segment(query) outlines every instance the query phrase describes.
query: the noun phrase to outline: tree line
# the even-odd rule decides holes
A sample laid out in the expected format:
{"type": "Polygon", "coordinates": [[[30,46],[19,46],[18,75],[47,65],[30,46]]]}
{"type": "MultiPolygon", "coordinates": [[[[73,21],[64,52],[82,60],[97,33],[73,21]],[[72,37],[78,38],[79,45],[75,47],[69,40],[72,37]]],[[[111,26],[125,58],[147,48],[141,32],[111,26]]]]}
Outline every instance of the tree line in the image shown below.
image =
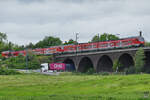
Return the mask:
{"type": "MultiPolygon", "coordinates": [[[[0,32],[0,52],[10,50],[18,51],[19,50],[24,50],[26,48],[34,49],[35,48],[46,48],[51,46],[66,45],[71,44],[75,44],[78,42],[72,39],[68,39],[70,40],[64,42],[63,44],[63,42],[60,38],[51,36],[45,36],[44,39],[41,40],[34,44],[31,42],[27,45],[19,45],[15,44],[10,41],[7,40],[7,34],[0,32]]],[[[103,41],[116,40],[120,38],[112,34],[105,33],[101,35],[100,36],[96,35],[88,42],[94,42],[103,41]]]]}

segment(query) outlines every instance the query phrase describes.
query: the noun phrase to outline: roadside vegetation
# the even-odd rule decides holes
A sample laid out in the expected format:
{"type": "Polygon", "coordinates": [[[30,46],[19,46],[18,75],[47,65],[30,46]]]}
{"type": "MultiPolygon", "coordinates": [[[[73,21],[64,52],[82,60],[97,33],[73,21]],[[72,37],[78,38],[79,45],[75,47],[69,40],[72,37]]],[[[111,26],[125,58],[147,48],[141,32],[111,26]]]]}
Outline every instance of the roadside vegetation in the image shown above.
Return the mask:
{"type": "Polygon", "coordinates": [[[150,42],[146,42],[145,45],[146,47],[150,47],[150,42]]]}
{"type": "Polygon", "coordinates": [[[14,69],[38,69],[40,68],[40,64],[43,63],[48,63],[52,62],[52,57],[50,56],[37,56],[33,54],[28,55],[26,58],[26,56],[22,56],[12,57],[5,59],[7,58],[2,58],[0,64],[0,66],[7,68],[14,69]]]}
{"type": "Polygon", "coordinates": [[[6,67],[0,67],[0,75],[14,75],[21,74],[21,73],[15,70],[4,68],[6,67]]]}

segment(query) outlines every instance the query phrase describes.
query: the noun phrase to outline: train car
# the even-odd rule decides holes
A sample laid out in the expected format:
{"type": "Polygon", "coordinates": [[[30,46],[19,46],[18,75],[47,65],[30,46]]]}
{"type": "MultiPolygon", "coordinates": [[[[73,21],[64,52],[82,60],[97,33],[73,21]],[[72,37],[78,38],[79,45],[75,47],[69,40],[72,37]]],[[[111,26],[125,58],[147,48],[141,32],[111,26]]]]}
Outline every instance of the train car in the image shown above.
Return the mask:
{"type": "MultiPolygon", "coordinates": [[[[124,38],[123,39],[107,41],[100,42],[86,43],[81,43],[76,45],[72,44],[68,45],[54,46],[47,48],[41,48],[33,49],[32,52],[37,55],[44,55],[42,54],[47,55],[56,54],[69,53],[84,52],[88,52],[98,50],[106,50],[118,48],[135,47],[144,46],[145,42],[144,38],[140,36],[136,37],[124,38]]],[[[7,57],[13,56],[13,57],[21,55],[25,56],[26,55],[26,51],[22,50],[24,51],[5,51],[1,53],[3,57],[9,58],[7,57]]]]}
{"type": "Polygon", "coordinates": [[[76,51],[76,47],[78,46],[71,44],[69,45],[65,45],[63,48],[63,53],[72,53],[76,51]]]}
{"type": "Polygon", "coordinates": [[[26,52],[24,51],[5,51],[1,53],[3,57],[7,58],[10,57],[15,57],[20,55],[25,56],[26,54],[26,52]]]}
{"type": "Polygon", "coordinates": [[[145,42],[144,38],[139,36],[140,37],[136,37],[126,38],[120,40],[120,44],[121,48],[128,47],[135,47],[144,46],[145,42]]]}
{"type": "Polygon", "coordinates": [[[20,51],[19,50],[19,55],[24,56],[26,56],[26,51],[24,50],[20,51]]]}
{"type": "Polygon", "coordinates": [[[44,51],[44,55],[49,55],[57,53],[61,53],[62,51],[60,50],[62,50],[60,46],[51,46],[53,47],[45,48],[44,51]]]}
{"type": "Polygon", "coordinates": [[[9,51],[4,51],[0,54],[4,57],[7,58],[11,55],[11,52],[9,51]]]}
{"type": "Polygon", "coordinates": [[[81,44],[81,49],[83,52],[93,50],[93,48],[92,43],[84,43],[86,44],[81,44]]]}
{"type": "Polygon", "coordinates": [[[19,56],[19,51],[12,51],[11,54],[12,58],[13,57],[19,56]]]}
{"type": "MultiPolygon", "coordinates": [[[[76,45],[68,45],[64,46],[64,48],[63,52],[66,53],[82,52],[92,51],[97,50],[107,50],[117,48],[122,48],[131,47],[135,47],[144,46],[144,44],[145,42],[143,37],[139,36],[137,37],[135,37],[125,38],[117,40],[105,41],[101,42],[87,43],[83,43],[76,45]]],[[[58,50],[57,52],[59,52],[58,50]]]]}
{"type": "Polygon", "coordinates": [[[33,49],[32,52],[36,55],[40,55],[44,54],[44,48],[36,48],[38,49],[33,49]]]}

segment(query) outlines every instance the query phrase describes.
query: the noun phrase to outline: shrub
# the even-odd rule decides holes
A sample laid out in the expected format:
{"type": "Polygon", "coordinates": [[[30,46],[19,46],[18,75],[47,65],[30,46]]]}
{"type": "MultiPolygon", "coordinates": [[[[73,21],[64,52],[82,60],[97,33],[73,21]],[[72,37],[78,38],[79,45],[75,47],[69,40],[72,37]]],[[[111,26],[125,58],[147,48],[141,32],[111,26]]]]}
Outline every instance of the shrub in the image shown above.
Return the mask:
{"type": "Polygon", "coordinates": [[[126,74],[135,74],[136,72],[136,70],[134,66],[130,66],[132,67],[127,68],[124,70],[126,74]]]}
{"type": "Polygon", "coordinates": [[[95,72],[96,71],[92,68],[89,68],[86,73],[87,74],[94,74],[95,72]]]}
{"type": "Polygon", "coordinates": [[[141,48],[140,47],[136,53],[135,58],[135,64],[136,72],[138,73],[143,71],[144,65],[145,64],[144,59],[145,59],[144,50],[141,48]]]}
{"type": "Polygon", "coordinates": [[[2,61],[0,65],[4,65],[5,64],[8,68],[21,69],[28,69],[26,68],[31,69],[36,69],[40,68],[40,62],[38,58],[38,56],[34,56],[34,54],[32,57],[28,58],[28,61],[26,61],[26,57],[22,56],[12,57],[7,59],[3,61],[2,61]],[[27,63],[27,67],[26,65],[27,63]]]}
{"type": "Polygon", "coordinates": [[[4,67],[1,67],[0,70],[0,75],[13,75],[20,74],[20,72],[13,70],[8,69],[4,67]]]}
{"type": "Polygon", "coordinates": [[[113,66],[113,70],[117,72],[122,65],[118,60],[115,60],[113,66]]]}
{"type": "Polygon", "coordinates": [[[102,73],[100,74],[102,75],[109,75],[109,72],[104,72],[102,73]]]}
{"type": "Polygon", "coordinates": [[[144,72],[150,74],[150,70],[149,66],[144,66],[144,72]]]}
{"type": "Polygon", "coordinates": [[[145,45],[146,47],[150,47],[150,43],[148,42],[146,42],[145,45]]]}

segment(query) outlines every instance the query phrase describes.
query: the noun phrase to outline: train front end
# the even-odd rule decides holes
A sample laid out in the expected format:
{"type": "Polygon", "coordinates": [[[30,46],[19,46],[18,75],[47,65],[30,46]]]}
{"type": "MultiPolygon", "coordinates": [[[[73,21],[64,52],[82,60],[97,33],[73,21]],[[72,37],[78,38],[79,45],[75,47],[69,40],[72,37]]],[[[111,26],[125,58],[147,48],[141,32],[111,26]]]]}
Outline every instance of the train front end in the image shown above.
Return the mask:
{"type": "Polygon", "coordinates": [[[145,41],[144,37],[140,36],[138,38],[139,47],[140,46],[144,47],[145,43],[145,41]]]}

